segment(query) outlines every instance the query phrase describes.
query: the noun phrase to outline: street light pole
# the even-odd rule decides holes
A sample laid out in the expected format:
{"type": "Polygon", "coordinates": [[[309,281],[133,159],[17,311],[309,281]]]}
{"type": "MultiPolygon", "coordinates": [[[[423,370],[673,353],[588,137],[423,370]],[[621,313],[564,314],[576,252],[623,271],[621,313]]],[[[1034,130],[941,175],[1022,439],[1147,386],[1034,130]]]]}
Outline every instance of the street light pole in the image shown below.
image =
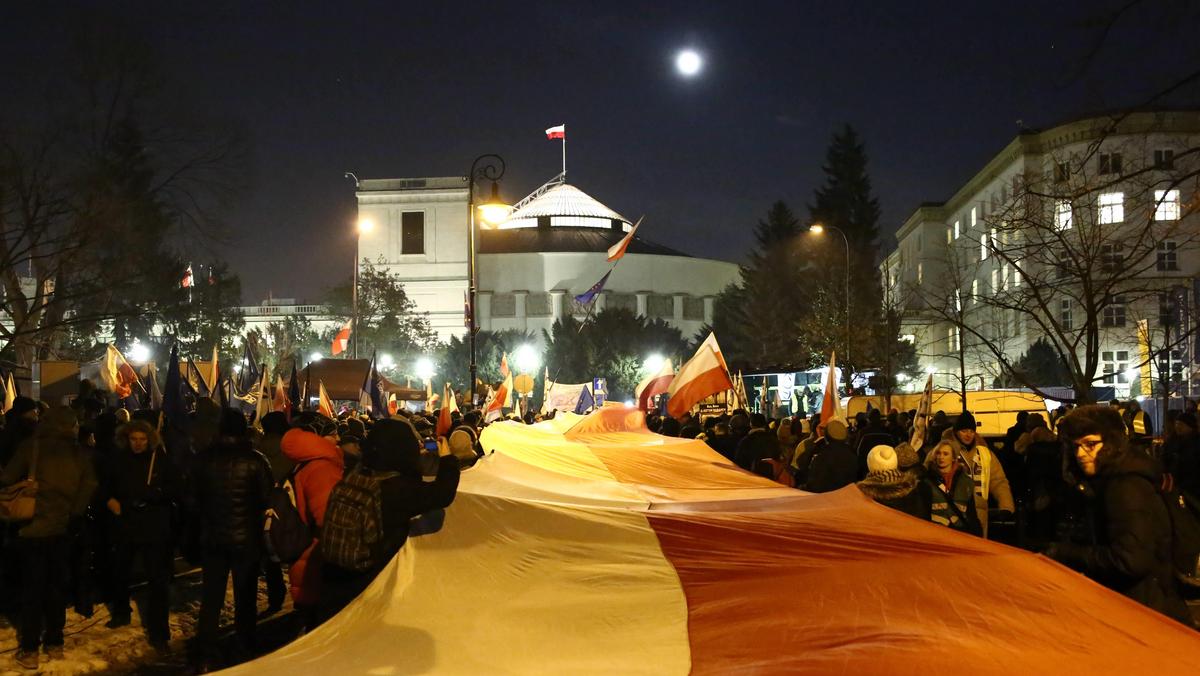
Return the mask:
{"type": "Polygon", "coordinates": [[[815,224],[809,229],[817,234],[821,234],[827,229],[835,231],[842,237],[845,247],[845,287],[846,341],[845,358],[848,369],[850,365],[851,322],[850,283],[850,249],[847,236],[843,230],[835,226],[828,226],[821,224],[815,224]]]}
{"type": "Polygon", "coordinates": [[[493,181],[493,199],[495,195],[495,184],[504,176],[505,166],[503,158],[498,155],[489,153],[478,156],[472,163],[467,176],[468,186],[468,257],[467,261],[468,273],[468,338],[470,355],[469,360],[469,385],[472,405],[476,404],[477,358],[476,351],[476,335],[478,330],[477,317],[477,244],[474,188],[476,180],[481,179],[493,181]]]}

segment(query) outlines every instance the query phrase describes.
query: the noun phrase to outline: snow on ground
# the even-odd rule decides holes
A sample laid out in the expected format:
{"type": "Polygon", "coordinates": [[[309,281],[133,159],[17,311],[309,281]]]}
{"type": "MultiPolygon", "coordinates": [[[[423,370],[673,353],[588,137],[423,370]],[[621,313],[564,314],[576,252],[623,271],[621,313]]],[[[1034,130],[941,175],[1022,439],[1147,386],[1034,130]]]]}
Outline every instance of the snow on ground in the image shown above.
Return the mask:
{"type": "MultiPolygon", "coordinates": [[[[199,612],[200,578],[198,569],[177,576],[172,588],[172,603],[170,621],[172,655],[160,656],[150,647],[141,624],[138,609],[140,595],[135,591],[133,616],[131,625],[115,629],[104,627],[110,618],[109,609],[99,604],[92,617],[87,619],[68,607],[64,639],[64,659],[51,661],[44,652],[40,656],[39,674],[66,676],[86,674],[137,673],[141,672],[178,673],[186,667],[187,640],[194,636],[199,612]]],[[[11,618],[0,616],[0,676],[15,676],[34,673],[23,669],[16,663],[17,633],[11,618]]],[[[223,629],[232,631],[232,588],[228,587],[221,621],[223,629]]],[[[265,584],[260,579],[259,604],[260,618],[267,606],[265,584]]],[[[278,617],[291,612],[290,597],[281,612],[278,617]]]]}

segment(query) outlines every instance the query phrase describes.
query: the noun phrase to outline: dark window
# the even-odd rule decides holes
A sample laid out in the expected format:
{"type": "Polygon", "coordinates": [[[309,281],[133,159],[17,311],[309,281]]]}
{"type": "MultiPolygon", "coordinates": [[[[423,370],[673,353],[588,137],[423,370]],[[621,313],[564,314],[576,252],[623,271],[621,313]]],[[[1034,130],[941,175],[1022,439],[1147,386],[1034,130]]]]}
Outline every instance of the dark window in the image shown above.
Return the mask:
{"type": "Polygon", "coordinates": [[[531,293],[526,298],[526,315],[530,317],[537,317],[550,316],[552,313],[552,302],[550,294],[546,293],[531,293]]]}
{"type": "Polygon", "coordinates": [[[698,320],[702,321],[704,318],[704,299],[695,297],[684,297],[684,320],[698,320]]]}
{"type": "Polygon", "coordinates": [[[1157,245],[1156,267],[1158,271],[1177,271],[1178,269],[1176,246],[1176,242],[1172,241],[1160,241],[1157,245]]]}
{"type": "Polygon", "coordinates": [[[1065,162],[1060,162],[1055,165],[1054,181],[1060,183],[1068,181],[1070,177],[1070,170],[1069,163],[1065,162]]]}
{"type": "Polygon", "coordinates": [[[1108,304],[1103,308],[1102,325],[1105,327],[1124,327],[1126,324],[1126,311],[1125,300],[1123,296],[1115,296],[1108,299],[1108,304]]]}
{"type": "Polygon", "coordinates": [[[1120,153],[1101,153],[1099,157],[1099,174],[1106,174],[1113,173],[1120,174],[1122,171],[1122,158],[1120,153]]]}
{"type": "Polygon", "coordinates": [[[647,312],[650,317],[669,319],[674,317],[674,300],[672,295],[649,295],[647,306],[647,312]]]}
{"type": "Polygon", "coordinates": [[[497,293],[492,296],[490,310],[491,317],[516,317],[516,299],[514,294],[510,293],[497,293]]]}
{"type": "Polygon", "coordinates": [[[1174,150],[1170,149],[1160,149],[1154,151],[1154,168],[1162,170],[1169,170],[1174,168],[1174,150]]]}
{"type": "Polygon", "coordinates": [[[1101,267],[1104,273],[1120,273],[1123,269],[1124,263],[1123,248],[1121,244],[1107,244],[1101,246],[1101,267]]]}
{"type": "Polygon", "coordinates": [[[1163,292],[1158,293],[1159,311],[1159,326],[1170,326],[1174,325],[1174,304],[1170,293],[1163,292]]]}
{"type": "Polygon", "coordinates": [[[403,212],[402,217],[401,250],[401,254],[424,254],[424,212],[403,212]]]}

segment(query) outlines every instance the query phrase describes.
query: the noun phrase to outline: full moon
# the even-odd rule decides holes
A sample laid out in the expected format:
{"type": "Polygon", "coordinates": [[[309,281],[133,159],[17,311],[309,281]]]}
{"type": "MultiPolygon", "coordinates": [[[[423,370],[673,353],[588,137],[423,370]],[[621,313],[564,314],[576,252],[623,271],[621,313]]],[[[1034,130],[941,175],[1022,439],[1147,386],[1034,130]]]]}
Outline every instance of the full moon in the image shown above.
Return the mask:
{"type": "Polygon", "coordinates": [[[697,75],[701,69],[703,64],[702,57],[695,51],[690,49],[686,49],[679,52],[676,57],[675,64],[679,73],[686,77],[691,77],[697,75]]]}

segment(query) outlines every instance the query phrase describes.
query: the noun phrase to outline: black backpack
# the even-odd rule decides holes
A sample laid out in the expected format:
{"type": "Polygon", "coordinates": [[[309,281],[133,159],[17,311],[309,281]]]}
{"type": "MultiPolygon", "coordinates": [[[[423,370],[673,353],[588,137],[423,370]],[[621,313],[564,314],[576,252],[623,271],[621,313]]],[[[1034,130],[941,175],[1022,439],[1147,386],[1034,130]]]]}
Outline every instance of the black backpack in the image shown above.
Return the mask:
{"type": "Polygon", "coordinates": [[[1194,588],[1200,588],[1200,501],[1186,492],[1174,488],[1173,481],[1168,480],[1163,487],[1161,494],[1169,516],[1171,527],[1171,556],[1177,579],[1184,585],[1194,588]]]}
{"type": "Polygon", "coordinates": [[[296,466],[288,476],[271,489],[268,499],[268,507],[264,524],[264,538],[267,550],[271,560],[280,563],[291,564],[298,560],[313,542],[313,529],[302,520],[296,501],[295,477],[308,462],[304,462],[296,466]]]}
{"type": "Polygon", "coordinates": [[[352,571],[365,572],[380,563],[384,541],[381,482],[398,475],[393,472],[371,472],[361,468],[356,471],[348,473],[331,491],[327,504],[321,534],[321,552],[324,561],[352,571]]]}

